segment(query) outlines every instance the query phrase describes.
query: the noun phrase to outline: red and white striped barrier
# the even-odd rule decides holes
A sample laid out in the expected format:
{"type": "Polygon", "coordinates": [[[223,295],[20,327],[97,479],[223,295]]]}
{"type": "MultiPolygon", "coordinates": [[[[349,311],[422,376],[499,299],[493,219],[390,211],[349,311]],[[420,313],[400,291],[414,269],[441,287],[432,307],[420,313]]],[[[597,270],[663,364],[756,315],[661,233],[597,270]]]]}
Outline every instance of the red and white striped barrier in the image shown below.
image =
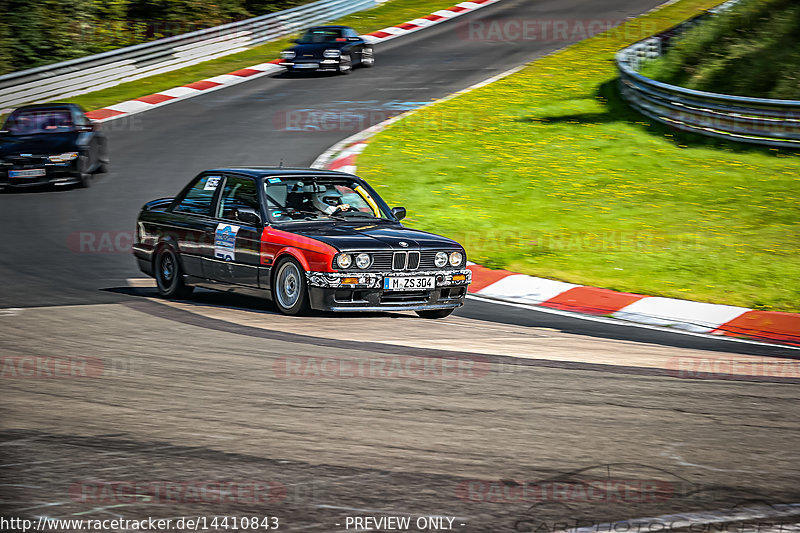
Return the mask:
{"type": "MultiPolygon", "coordinates": [[[[277,59],[272,61],[253,66],[142,97],[88,112],[87,116],[95,122],[103,122],[120,118],[216,90],[278,72],[284,69],[277,64],[282,60],[277,59]]],[[[374,43],[384,42],[435,25],[495,3],[502,0],[474,0],[460,3],[449,8],[437,11],[424,17],[412,20],[401,25],[389,27],[363,36],[368,41],[374,43]]]]}

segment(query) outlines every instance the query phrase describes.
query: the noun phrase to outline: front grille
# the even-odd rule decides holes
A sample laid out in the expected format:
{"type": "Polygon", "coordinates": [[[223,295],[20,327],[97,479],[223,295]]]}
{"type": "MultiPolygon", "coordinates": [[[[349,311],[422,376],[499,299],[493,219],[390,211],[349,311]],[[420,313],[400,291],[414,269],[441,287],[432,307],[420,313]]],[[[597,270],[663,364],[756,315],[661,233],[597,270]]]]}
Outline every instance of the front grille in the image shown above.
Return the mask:
{"type": "Polygon", "coordinates": [[[416,251],[400,251],[393,254],[392,269],[396,271],[403,270],[415,270],[419,267],[420,261],[420,252],[416,251]]]}
{"type": "Polygon", "coordinates": [[[425,304],[429,299],[430,295],[430,291],[403,291],[401,292],[384,292],[381,297],[381,304],[425,304]]]}
{"type": "Polygon", "coordinates": [[[36,166],[40,166],[47,162],[47,157],[43,156],[33,156],[29,157],[13,156],[7,156],[4,158],[7,163],[11,163],[15,169],[21,169],[36,166]]]}
{"type": "Polygon", "coordinates": [[[383,271],[392,269],[392,264],[393,256],[391,252],[385,252],[383,253],[376,253],[372,254],[373,262],[370,270],[374,270],[383,271]]]}
{"type": "MultiPolygon", "coordinates": [[[[434,262],[437,251],[398,251],[394,252],[369,252],[373,260],[372,264],[366,271],[378,272],[393,271],[450,270],[454,268],[448,264],[443,267],[436,267],[434,262]]],[[[354,256],[360,252],[350,252],[354,256]]],[[[451,252],[445,250],[448,254],[451,252]]]]}
{"type": "Polygon", "coordinates": [[[393,254],[393,259],[392,270],[402,270],[406,269],[407,257],[406,253],[402,252],[397,252],[393,254]]]}
{"type": "Polygon", "coordinates": [[[407,269],[411,270],[415,270],[419,268],[420,262],[420,252],[408,252],[408,258],[407,269]]]}

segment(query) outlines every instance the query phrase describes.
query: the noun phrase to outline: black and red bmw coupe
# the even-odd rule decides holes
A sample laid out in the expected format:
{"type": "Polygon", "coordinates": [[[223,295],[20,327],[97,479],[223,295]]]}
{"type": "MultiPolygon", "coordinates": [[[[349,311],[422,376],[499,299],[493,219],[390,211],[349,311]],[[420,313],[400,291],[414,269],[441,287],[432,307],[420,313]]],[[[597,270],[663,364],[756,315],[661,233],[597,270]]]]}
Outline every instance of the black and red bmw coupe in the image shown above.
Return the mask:
{"type": "Polygon", "coordinates": [[[208,170],[198,175],[174,198],[157,199],[146,204],[139,215],[133,252],[143,272],[155,278],[160,295],[170,298],[188,297],[195,286],[244,292],[270,298],[282,313],[296,315],[311,309],[333,311],[391,311],[412,310],[426,318],[443,318],[464,303],[471,277],[463,247],[451,239],[405,227],[399,222],[406,215],[403,207],[390,208],[362,178],[349,174],[325,170],[251,167],[208,170]]]}

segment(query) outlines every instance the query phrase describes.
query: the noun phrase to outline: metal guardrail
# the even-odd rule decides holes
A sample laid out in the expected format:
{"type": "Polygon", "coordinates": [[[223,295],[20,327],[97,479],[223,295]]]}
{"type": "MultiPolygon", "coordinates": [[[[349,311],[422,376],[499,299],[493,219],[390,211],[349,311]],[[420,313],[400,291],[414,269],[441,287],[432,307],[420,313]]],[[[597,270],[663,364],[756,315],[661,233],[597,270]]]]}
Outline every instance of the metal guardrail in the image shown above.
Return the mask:
{"type": "Polygon", "coordinates": [[[349,14],[376,6],[383,0],[321,0],[309,4],[257,17],[72,60],[0,76],[0,111],[26,103],[33,103],[65,98],[98,90],[181,68],[241,51],[254,45],[289,35],[310,26],[333,20],[349,14]]]}
{"type": "MultiPolygon", "coordinates": [[[[637,73],[643,63],[661,56],[669,40],[699,19],[694,19],[674,29],[639,42],[617,53],[616,62],[620,75],[620,90],[623,97],[633,108],[652,119],[679,130],[737,141],[786,148],[800,148],[800,101],[741,97],[693,90],[656,81],[637,73]]],[[[732,6],[736,2],[729,2],[714,11],[732,6]]]]}

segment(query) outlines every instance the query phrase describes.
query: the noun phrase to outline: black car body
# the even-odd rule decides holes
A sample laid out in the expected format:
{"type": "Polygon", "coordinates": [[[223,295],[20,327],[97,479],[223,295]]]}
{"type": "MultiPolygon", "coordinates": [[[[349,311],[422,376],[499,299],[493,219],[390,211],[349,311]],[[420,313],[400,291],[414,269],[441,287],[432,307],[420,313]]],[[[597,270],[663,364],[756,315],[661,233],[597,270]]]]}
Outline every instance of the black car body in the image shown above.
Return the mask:
{"type": "Polygon", "coordinates": [[[24,106],[13,111],[7,118],[0,132],[0,189],[6,187],[19,187],[48,184],[57,185],[78,184],[85,187],[90,184],[91,175],[96,172],[106,172],[108,163],[107,141],[105,136],[78,105],[65,103],[24,106]]]}
{"type": "Polygon", "coordinates": [[[309,169],[265,168],[220,168],[201,173],[176,197],[147,202],[139,214],[133,252],[143,273],[156,278],[159,291],[165,297],[187,297],[194,286],[244,292],[271,299],[284,314],[301,314],[309,308],[332,311],[389,311],[412,310],[427,318],[442,318],[463,304],[471,278],[463,247],[454,241],[431,233],[405,228],[399,221],[406,215],[403,208],[390,209],[368,184],[352,174],[309,169]]]}
{"type": "Polygon", "coordinates": [[[372,45],[351,28],[344,26],[320,26],[311,28],[300,38],[295,40],[296,46],[285,50],[281,54],[282,60],[280,65],[286,67],[290,73],[313,71],[328,72],[338,72],[344,74],[349,74],[355,66],[374,66],[374,50],[372,45]]]}

